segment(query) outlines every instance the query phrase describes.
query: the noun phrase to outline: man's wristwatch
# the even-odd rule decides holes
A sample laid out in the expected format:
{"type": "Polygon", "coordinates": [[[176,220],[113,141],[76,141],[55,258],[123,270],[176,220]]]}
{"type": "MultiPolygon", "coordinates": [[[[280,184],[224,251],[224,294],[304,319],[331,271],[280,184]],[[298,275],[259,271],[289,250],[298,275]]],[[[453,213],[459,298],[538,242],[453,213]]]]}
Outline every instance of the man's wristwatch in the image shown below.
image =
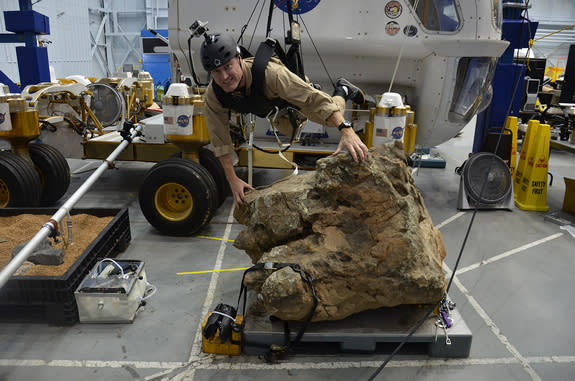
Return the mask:
{"type": "Polygon", "coordinates": [[[341,131],[343,129],[348,128],[352,128],[352,126],[351,122],[345,120],[338,126],[338,130],[341,131]]]}

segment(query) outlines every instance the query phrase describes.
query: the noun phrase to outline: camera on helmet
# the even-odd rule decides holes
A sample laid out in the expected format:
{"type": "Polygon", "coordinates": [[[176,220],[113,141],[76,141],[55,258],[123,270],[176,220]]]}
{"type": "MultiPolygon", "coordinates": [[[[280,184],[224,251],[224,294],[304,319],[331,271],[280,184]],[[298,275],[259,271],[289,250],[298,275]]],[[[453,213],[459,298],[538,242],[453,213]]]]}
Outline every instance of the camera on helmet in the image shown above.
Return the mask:
{"type": "Polygon", "coordinates": [[[206,33],[208,29],[206,26],[207,26],[208,22],[203,22],[199,20],[197,20],[193,22],[193,24],[189,27],[190,33],[191,33],[193,37],[199,37],[203,35],[205,38],[209,38],[208,37],[206,33]]]}

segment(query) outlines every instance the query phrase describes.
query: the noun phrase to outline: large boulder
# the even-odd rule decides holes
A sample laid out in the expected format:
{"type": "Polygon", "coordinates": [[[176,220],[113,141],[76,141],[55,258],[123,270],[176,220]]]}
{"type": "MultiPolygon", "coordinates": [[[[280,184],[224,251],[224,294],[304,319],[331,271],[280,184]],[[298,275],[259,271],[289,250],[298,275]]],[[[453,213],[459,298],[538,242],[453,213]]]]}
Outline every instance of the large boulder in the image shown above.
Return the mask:
{"type": "MultiPolygon", "coordinates": [[[[401,143],[391,143],[372,148],[364,162],[354,162],[349,154],[340,154],[318,160],[316,170],[288,178],[265,188],[249,192],[244,202],[235,212],[236,219],[246,227],[236,238],[234,245],[246,251],[254,263],[295,263],[312,276],[318,302],[312,321],[338,320],[363,310],[397,306],[401,304],[423,304],[439,302],[447,285],[442,268],[445,250],[441,234],[433,225],[420,193],[414,184],[401,143]]],[[[305,320],[312,308],[313,298],[309,287],[292,268],[286,267],[277,271],[267,270],[248,272],[245,286],[256,291],[268,314],[284,320],[305,320]]]]}

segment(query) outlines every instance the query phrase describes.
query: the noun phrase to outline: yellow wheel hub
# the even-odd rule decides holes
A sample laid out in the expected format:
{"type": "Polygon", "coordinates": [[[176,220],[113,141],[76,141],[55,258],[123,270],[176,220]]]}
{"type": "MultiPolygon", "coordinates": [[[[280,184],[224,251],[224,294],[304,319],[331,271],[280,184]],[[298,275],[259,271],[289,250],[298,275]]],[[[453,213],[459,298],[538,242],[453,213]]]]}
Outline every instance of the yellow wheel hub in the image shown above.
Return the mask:
{"type": "Polygon", "coordinates": [[[0,181],[0,208],[4,208],[7,207],[10,201],[10,192],[7,185],[6,184],[1,178],[0,181]]]}
{"type": "Polygon", "coordinates": [[[177,183],[166,183],[158,188],[154,196],[154,205],[159,214],[165,219],[171,221],[182,221],[189,217],[193,210],[193,202],[192,195],[185,186],[177,183]]]}

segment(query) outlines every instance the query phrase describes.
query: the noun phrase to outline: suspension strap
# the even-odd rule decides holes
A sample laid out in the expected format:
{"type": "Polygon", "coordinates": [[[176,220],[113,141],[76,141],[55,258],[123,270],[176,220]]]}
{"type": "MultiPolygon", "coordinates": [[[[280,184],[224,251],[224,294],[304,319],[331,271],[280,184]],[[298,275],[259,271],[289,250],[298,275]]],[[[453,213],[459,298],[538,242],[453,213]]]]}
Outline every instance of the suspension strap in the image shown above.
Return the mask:
{"type": "Polygon", "coordinates": [[[282,263],[266,262],[264,263],[259,263],[246,270],[242,277],[241,287],[236,310],[239,310],[240,303],[243,295],[243,303],[242,312],[245,317],[247,297],[247,289],[244,284],[246,274],[253,271],[260,270],[278,270],[286,267],[290,267],[294,271],[298,273],[302,279],[308,286],[312,293],[313,301],[313,305],[310,312],[301,327],[293,341],[289,341],[289,325],[284,320],[284,331],[285,341],[283,346],[272,345],[264,357],[267,362],[273,362],[292,351],[295,346],[300,342],[316,310],[318,302],[317,295],[313,283],[313,279],[312,275],[302,269],[299,264],[291,263],[282,263]]]}
{"type": "Polygon", "coordinates": [[[266,38],[269,37],[270,34],[272,29],[271,26],[273,11],[275,7],[273,6],[275,5],[273,0],[270,0],[268,15],[267,25],[266,32],[266,38]]]}
{"type": "Polygon", "coordinates": [[[264,95],[265,74],[265,70],[270,59],[276,51],[277,41],[271,38],[267,38],[265,41],[260,44],[256,52],[252,68],[252,87],[258,94],[264,95]]]}

